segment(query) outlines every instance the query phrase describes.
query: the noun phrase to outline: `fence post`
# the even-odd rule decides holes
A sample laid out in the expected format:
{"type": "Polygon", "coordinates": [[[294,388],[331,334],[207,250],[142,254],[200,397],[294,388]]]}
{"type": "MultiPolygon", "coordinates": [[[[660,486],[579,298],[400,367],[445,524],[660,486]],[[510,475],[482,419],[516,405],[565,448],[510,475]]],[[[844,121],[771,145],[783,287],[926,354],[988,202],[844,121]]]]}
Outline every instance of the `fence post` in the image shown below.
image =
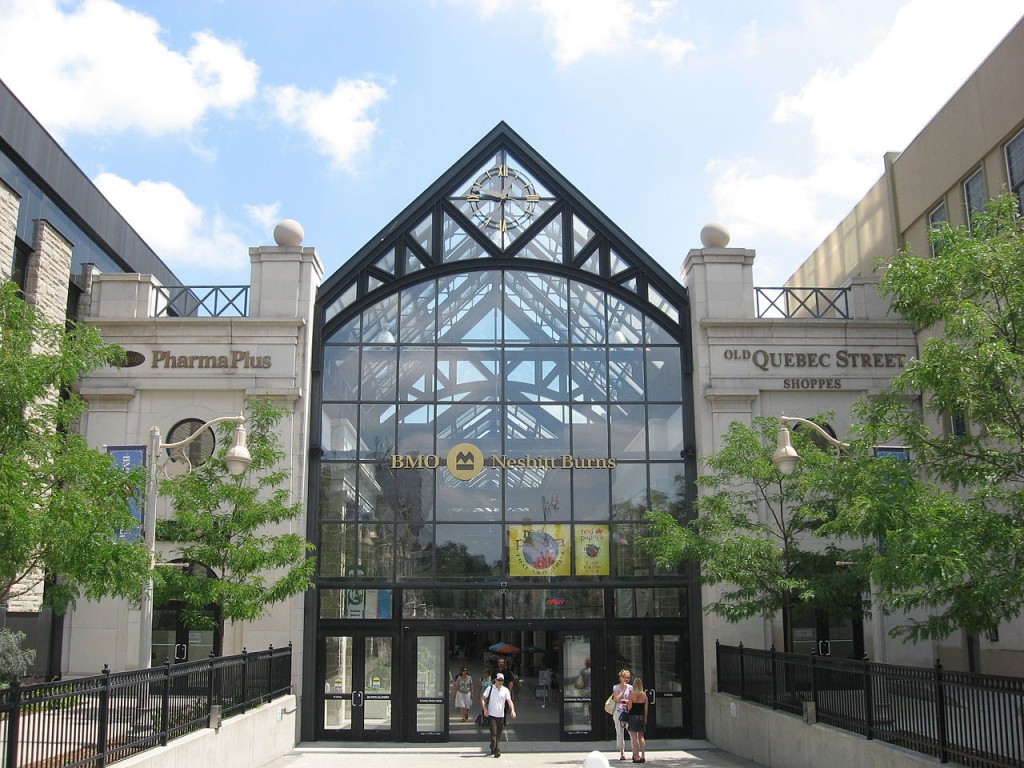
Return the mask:
{"type": "Polygon", "coordinates": [[[248,688],[249,660],[247,650],[244,646],[242,652],[242,683],[241,696],[242,710],[244,711],[248,709],[248,688]]]}
{"type": "Polygon", "coordinates": [[[17,764],[20,725],[21,685],[19,680],[15,680],[11,685],[11,693],[10,700],[11,708],[7,716],[7,729],[6,768],[15,768],[17,764]]]}
{"type": "Polygon", "coordinates": [[[740,682],[740,695],[742,699],[746,699],[745,684],[745,668],[743,650],[743,644],[741,641],[738,646],[739,650],[739,660],[740,682]]]}
{"type": "Polygon", "coordinates": [[[212,708],[215,703],[216,679],[217,670],[215,663],[216,653],[212,649],[208,657],[210,666],[208,679],[207,698],[207,712],[211,712],[212,708]]]}
{"type": "Polygon", "coordinates": [[[935,702],[937,735],[939,743],[939,755],[941,764],[949,761],[946,722],[942,665],[939,659],[936,659],[934,668],[935,680],[935,702]]]}
{"type": "Polygon", "coordinates": [[[866,729],[866,739],[873,740],[873,727],[874,723],[873,712],[873,684],[870,666],[870,662],[866,653],[862,660],[863,667],[864,689],[865,723],[866,729]]]}
{"type": "Polygon", "coordinates": [[[720,640],[716,638],[715,645],[715,666],[717,677],[716,682],[717,692],[721,693],[722,689],[722,682],[721,684],[722,674],[721,656],[720,647],[720,640]]]}
{"type": "Polygon", "coordinates": [[[171,684],[171,663],[168,658],[164,664],[161,698],[160,719],[159,740],[160,746],[166,746],[168,742],[169,738],[170,702],[171,684]]]}
{"type": "Polygon", "coordinates": [[[97,730],[97,751],[98,755],[96,763],[97,768],[104,768],[107,761],[107,753],[110,706],[111,675],[109,667],[105,664],[101,672],[103,678],[99,694],[97,730]]]}
{"type": "Polygon", "coordinates": [[[776,658],[776,648],[773,643],[770,649],[771,689],[771,694],[772,700],[771,705],[773,710],[777,710],[778,692],[776,658]]]}
{"type": "Polygon", "coordinates": [[[811,699],[815,706],[815,711],[817,712],[818,699],[817,680],[817,671],[816,662],[817,654],[812,651],[810,660],[811,678],[811,699]]]}

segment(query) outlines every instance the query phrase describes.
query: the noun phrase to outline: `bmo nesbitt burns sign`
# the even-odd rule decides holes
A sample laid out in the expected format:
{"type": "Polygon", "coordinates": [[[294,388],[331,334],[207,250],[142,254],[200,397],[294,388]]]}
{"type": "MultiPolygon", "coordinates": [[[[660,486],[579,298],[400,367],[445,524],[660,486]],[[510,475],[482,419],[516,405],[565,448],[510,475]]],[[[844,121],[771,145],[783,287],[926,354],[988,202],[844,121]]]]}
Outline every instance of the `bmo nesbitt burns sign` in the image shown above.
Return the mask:
{"type": "Polygon", "coordinates": [[[521,467],[551,469],[614,469],[617,465],[617,460],[613,458],[582,458],[567,454],[556,456],[534,456],[529,454],[519,457],[512,457],[504,455],[492,455],[486,458],[478,447],[470,443],[461,443],[452,447],[445,457],[431,454],[421,455],[411,455],[395,454],[391,456],[391,469],[436,469],[445,465],[454,478],[461,480],[470,480],[480,473],[485,466],[496,466],[504,468],[516,468],[521,467]]]}

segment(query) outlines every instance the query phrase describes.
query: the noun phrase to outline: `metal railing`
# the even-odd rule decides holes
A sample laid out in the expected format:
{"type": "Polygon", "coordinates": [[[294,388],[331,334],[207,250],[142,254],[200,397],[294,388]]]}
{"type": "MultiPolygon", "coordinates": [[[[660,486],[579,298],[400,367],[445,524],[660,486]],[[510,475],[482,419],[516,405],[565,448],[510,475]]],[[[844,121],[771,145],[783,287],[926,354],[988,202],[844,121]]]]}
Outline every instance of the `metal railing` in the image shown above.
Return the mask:
{"type": "Polygon", "coordinates": [[[248,316],[250,286],[155,286],[153,317],[218,317],[231,316],[244,317],[248,316]]]}
{"type": "Polygon", "coordinates": [[[762,288],[754,287],[757,318],[769,318],[773,317],[791,319],[805,318],[814,319],[850,319],[849,308],[849,288],[797,288],[775,287],[762,288]]]}
{"type": "Polygon", "coordinates": [[[982,768],[1021,768],[1024,764],[1024,679],[944,670],[938,662],[931,668],[902,666],[827,657],[750,649],[716,644],[718,691],[796,714],[805,714],[806,704],[813,703],[817,721],[938,758],[942,761],[982,768]]]}
{"type": "Polygon", "coordinates": [[[283,648],[208,659],[114,674],[105,669],[100,675],[66,681],[0,689],[0,768],[51,768],[93,765],[97,768],[156,746],[166,746],[168,741],[208,726],[216,706],[223,717],[244,712],[291,691],[291,646],[283,648]]]}

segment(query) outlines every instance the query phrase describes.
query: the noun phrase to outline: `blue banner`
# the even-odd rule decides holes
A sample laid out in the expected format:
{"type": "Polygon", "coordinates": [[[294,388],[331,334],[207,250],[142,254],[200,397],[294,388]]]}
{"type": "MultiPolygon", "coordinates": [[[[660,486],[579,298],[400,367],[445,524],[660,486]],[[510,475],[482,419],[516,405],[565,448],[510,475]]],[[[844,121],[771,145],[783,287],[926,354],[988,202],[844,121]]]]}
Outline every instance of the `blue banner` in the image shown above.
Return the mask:
{"type": "MultiPolygon", "coordinates": [[[[145,466],[146,452],[146,446],[108,446],[107,451],[117,466],[127,472],[145,466]]],[[[135,540],[141,538],[143,527],[143,514],[138,492],[129,499],[130,510],[133,516],[138,522],[138,526],[128,531],[122,530],[121,538],[135,540]]]]}

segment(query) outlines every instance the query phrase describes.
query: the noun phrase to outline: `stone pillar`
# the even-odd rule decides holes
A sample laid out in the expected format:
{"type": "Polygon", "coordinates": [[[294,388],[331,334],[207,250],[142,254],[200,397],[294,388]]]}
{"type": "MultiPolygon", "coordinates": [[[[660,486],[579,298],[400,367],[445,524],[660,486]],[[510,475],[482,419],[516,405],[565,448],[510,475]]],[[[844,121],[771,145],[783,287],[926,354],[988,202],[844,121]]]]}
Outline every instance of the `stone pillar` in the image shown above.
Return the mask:
{"type": "Polygon", "coordinates": [[[17,193],[0,180],[0,281],[6,281],[12,279],[13,266],[15,253],[18,215],[20,206],[20,199],[17,193]]]}
{"type": "Polygon", "coordinates": [[[324,269],[315,249],[301,246],[304,233],[300,224],[292,220],[285,220],[278,224],[274,232],[276,246],[250,247],[251,275],[251,291],[249,305],[249,317],[288,317],[311,318],[317,290],[322,280],[324,269]]]}
{"type": "Polygon", "coordinates": [[[27,302],[51,322],[63,323],[67,317],[68,290],[72,260],[72,244],[45,219],[38,219],[36,223],[32,253],[29,257],[24,294],[27,302]]]}

